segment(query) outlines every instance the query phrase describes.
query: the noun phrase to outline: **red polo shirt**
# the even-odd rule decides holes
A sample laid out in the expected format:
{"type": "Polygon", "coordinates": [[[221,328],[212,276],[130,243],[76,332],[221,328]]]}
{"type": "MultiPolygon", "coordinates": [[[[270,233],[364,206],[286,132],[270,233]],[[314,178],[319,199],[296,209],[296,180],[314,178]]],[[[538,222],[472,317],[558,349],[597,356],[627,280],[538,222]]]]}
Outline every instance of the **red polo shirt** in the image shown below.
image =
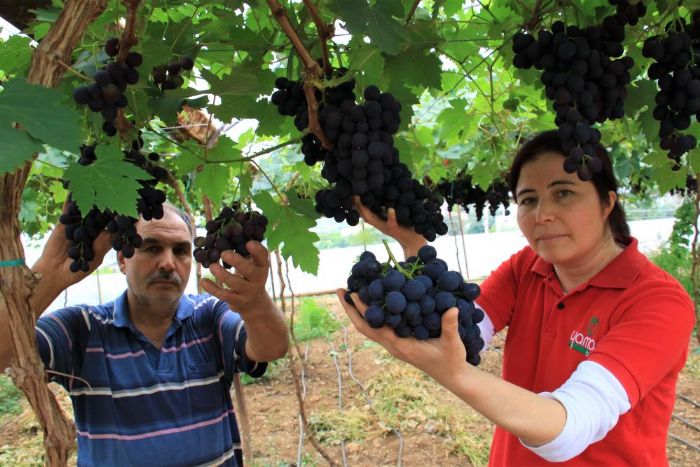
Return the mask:
{"type": "MultiPolygon", "coordinates": [[[[578,456],[569,461],[568,465],[667,465],[666,438],[674,403],[676,382],[687,356],[688,344],[695,320],[694,306],[687,293],[677,281],[641,254],[635,240],[597,275],[565,295],[551,265],[540,258],[527,246],[501,265],[484,283],[478,302],[487,312],[497,332],[508,326],[503,363],[503,379],[534,392],[553,391],[562,385],[575,370],[579,363],[587,359],[599,363],[614,374],[626,390],[631,406],[604,439],[591,445],[578,456]]],[[[491,449],[490,465],[503,466],[540,465],[549,463],[523,446],[515,436],[497,426],[491,449]]]]}

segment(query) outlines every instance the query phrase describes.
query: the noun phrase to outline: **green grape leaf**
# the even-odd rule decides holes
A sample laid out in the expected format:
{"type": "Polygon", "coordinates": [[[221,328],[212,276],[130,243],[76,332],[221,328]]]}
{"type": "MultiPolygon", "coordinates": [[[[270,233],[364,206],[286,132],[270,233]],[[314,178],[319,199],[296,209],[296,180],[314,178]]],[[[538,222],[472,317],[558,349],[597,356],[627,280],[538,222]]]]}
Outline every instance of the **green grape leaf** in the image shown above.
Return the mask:
{"type": "Polygon", "coordinates": [[[341,20],[345,22],[347,29],[354,35],[367,34],[371,40],[381,51],[394,56],[401,51],[408,37],[403,25],[397,20],[384,8],[380,5],[370,6],[366,0],[353,0],[352,2],[336,0],[333,4],[333,8],[340,13],[341,20]]]}
{"type": "Polygon", "coordinates": [[[294,265],[303,271],[314,275],[318,273],[319,261],[319,251],[315,244],[321,238],[309,229],[315,226],[315,221],[290,206],[284,206],[274,201],[269,192],[261,192],[253,196],[255,203],[269,220],[266,233],[268,249],[273,250],[279,248],[282,255],[285,259],[291,258],[294,265]]]}
{"type": "Polygon", "coordinates": [[[66,95],[57,90],[27,83],[23,78],[16,78],[4,83],[4,90],[0,95],[0,126],[11,126],[13,122],[19,123],[20,127],[34,138],[56,148],[75,151],[80,143],[80,122],[83,118],[74,108],[63,105],[66,95]]]}
{"type": "Polygon", "coordinates": [[[229,166],[224,164],[212,163],[205,163],[202,171],[198,173],[195,179],[195,185],[198,191],[207,196],[214,204],[218,205],[223,200],[223,196],[227,189],[230,183],[229,166]]]}
{"type": "Polygon", "coordinates": [[[94,207],[103,210],[108,208],[117,213],[134,217],[138,217],[137,207],[138,191],[142,186],[138,180],[149,180],[153,177],[144,170],[129,162],[125,161],[121,149],[116,145],[100,145],[95,148],[97,160],[90,165],[84,166],[74,163],[67,168],[64,174],[64,179],[68,181],[73,200],[76,202],[82,213],[86,213],[94,207]]]}
{"type": "Polygon", "coordinates": [[[13,128],[9,126],[0,124],[0,161],[0,175],[13,172],[20,167],[26,162],[31,160],[34,154],[42,150],[43,148],[42,144],[23,131],[13,128]]]}
{"type": "Polygon", "coordinates": [[[441,88],[441,63],[439,58],[435,55],[426,55],[426,50],[421,48],[413,47],[398,55],[387,57],[384,72],[385,76],[393,87],[395,82],[400,82],[405,85],[410,85],[424,87],[431,87],[437,89],[441,88]]]}
{"type": "Polygon", "coordinates": [[[655,82],[648,80],[639,80],[634,83],[635,86],[629,85],[628,94],[624,103],[626,115],[635,116],[644,106],[648,106],[652,111],[655,106],[653,98],[656,94],[657,91],[655,82]]]}
{"type": "Polygon", "coordinates": [[[0,70],[2,70],[8,75],[25,75],[28,70],[31,60],[33,49],[30,45],[31,39],[26,36],[15,35],[11,37],[6,41],[0,43],[0,70]]]}

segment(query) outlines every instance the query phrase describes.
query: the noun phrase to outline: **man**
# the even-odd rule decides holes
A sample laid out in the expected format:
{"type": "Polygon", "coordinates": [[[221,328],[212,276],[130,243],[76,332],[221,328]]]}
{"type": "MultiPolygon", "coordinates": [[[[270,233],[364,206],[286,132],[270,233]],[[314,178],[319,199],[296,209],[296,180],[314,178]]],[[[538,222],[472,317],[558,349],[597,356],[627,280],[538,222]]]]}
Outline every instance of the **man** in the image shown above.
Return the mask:
{"type": "MultiPolygon", "coordinates": [[[[232,251],[223,252],[222,258],[236,269],[234,275],[215,263],[209,270],[222,286],[205,279],[201,285],[210,295],[183,295],[191,267],[193,232],[185,214],[167,204],[163,218],[149,221],[139,220],[136,231],[143,237],[143,244],[129,260],[118,253],[118,263],[127,280],[127,291],[113,302],[99,306],[81,306],[59,310],[37,319],[37,341],[41,356],[53,380],[65,386],[72,398],[78,435],[78,465],[242,465],[240,440],[230,395],[233,373],[243,371],[257,378],[265,372],[266,362],[282,357],[288,349],[288,334],[284,317],[267,294],[265,287],[269,264],[267,250],[258,242],[248,242],[249,257],[245,258],[232,251]]],[[[59,224],[52,233],[41,256],[31,270],[42,275],[32,297],[33,310],[40,315],[65,288],[81,280],[98,267],[109,248],[108,233],[102,233],[95,241],[96,256],[88,273],[70,273],[64,226],[59,224]]],[[[0,370],[9,365],[11,354],[7,315],[0,316],[0,370]]]]}

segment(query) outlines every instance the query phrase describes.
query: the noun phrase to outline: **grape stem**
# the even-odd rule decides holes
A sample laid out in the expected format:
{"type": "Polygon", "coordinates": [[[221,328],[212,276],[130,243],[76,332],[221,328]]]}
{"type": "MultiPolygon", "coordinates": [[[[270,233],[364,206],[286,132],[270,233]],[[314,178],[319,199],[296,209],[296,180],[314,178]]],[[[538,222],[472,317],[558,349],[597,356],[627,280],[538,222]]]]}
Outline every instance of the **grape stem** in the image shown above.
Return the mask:
{"type": "MultiPolygon", "coordinates": [[[[115,62],[123,63],[132,46],[138,43],[138,39],[135,34],[137,18],[137,12],[140,0],[122,0],[127,9],[127,15],[125,26],[119,41],[119,49],[118,54],[115,58],[115,62]]],[[[115,124],[119,132],[120,137],[124,139],[132,125],[127,120],[124,115],[124,109],[119,108],[117,113],[117,117],[115,124]]]]}
{"type": "Polygon", "coordinates": [[[315,96],[315,86],[310,82],[319,79],[323,76],[323,71],[316,61],[313,59],[291,24],[285,12],[285,10],[277,0],[268,0],[268,4],[273,16],[280,25],[283,31],[289,39],[297,53],[303,61],[305,69],[304,78],[304,90],[308,105],[309,121],[309,128],[319,140],[325,149],[330,149],[332,146],[321,126],[318,120],[318,102],[315,96]]]}
{"type": "Polygon", "coordinates": [[[390,261],[393,263],[397,270],[407,277],[412,278],[412,273],[402,267],[396,259],[392,252],[386,239],[382,239],[382,241],[388,254],[390,261]]]}
{"type": "Polygon", "coordinates": [[[58,62],[60,64],[68,71],[84,80],[91,82],[93,81],[92,79],[76,70],[69,65],[65,63],[61,60],[60,59],[56,59],[58,62]]]}
{"type": "Polygon", "coordinates": [[[420,0],[414,0],[414,1],[408,14],[405,20],[405,24],[408,25],[412,19],[418,6],[420,2],[420,0]]]}
{"type": "Polygon", "coordinates": [[[309,11],[317,28],[318,34],[322,49],[323,69],[324,73],[330,73],[332,70],[329,58],[328,46],[327,42],[333,37],[335,31],[333,25],[324,23],[320,15],[316,6],[309,0],[303,0],[306,7],[309,11]]]}

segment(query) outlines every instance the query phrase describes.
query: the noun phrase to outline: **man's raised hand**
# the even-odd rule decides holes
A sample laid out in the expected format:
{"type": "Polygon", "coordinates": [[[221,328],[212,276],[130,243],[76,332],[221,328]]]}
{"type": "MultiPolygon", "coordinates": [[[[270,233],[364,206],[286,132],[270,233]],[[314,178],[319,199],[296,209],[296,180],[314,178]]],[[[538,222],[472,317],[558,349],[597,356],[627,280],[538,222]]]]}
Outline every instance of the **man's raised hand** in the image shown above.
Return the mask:
{"type": "Polygon", "coordinates": [[[221,259],[232,266],[234,273],[229,272],[218,263],[212,263],[209,269],[219,284],[207,279],[202,279],[201,284],[206,292],[228,303],[229,307],[242,315],[244,319],[249,319],[255,315],[257,310],[264,310],[270,299],[265,288],[269,269],[269,252],[260,242],[250,240],[245,246],[251,255],[246,258],[231,250],[222,251],[221,259]]]}

